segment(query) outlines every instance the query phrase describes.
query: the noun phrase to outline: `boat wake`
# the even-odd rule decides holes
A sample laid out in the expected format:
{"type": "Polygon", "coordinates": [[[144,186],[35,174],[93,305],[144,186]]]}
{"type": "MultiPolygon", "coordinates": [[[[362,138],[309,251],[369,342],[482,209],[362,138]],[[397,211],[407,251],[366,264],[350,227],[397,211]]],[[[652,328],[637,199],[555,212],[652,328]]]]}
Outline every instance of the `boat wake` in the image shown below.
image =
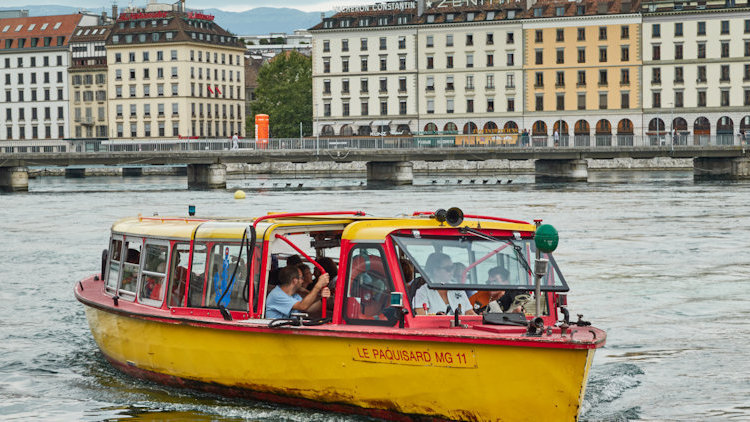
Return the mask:
{"type": "Polygon", "coordinates": [[[643,370],[635,364],[629,363],[611,363],[592,367],[584,400],[581,406],[580,421],[626,421],[639,418],[640,410],[638,406],[623,409],[623,404],[618,401],[627,391],[638,387],[641,383],[640,376],[644,374],[643,370]]]}

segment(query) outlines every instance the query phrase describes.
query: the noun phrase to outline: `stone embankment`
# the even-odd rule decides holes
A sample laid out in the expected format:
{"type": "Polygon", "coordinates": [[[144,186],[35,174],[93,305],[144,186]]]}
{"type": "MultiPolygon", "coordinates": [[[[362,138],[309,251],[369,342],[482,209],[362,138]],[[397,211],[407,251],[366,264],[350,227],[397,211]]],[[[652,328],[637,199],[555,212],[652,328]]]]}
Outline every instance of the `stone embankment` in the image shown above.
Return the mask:
{"type": "MultiPolygon", "coordinates": [[[[270,175],[274,174],[288,176],[300,175],[321,177],[342,175],[349,176],[366,176],[366,162],[354,162],[342,163],[321,161],[304,163],[270,162],[259,164],[227,164],[227,175],[236,176],[261,174],[270,175]]],[[[534,172],[534,160],[494,160],[476,161],[457,160],[436,162],[414,161],[413,174],[424,175],[455,174],[526,174],[534,172]]],[[[687,171],[693,168],[692,159],[676,159],[665,157],[659,157],[651,159],[640,159],[622,158],[602,160],[588,159],[588,171],[627,170],[680,170],[687,171]]],[[[158,175],[163,176],[175,175],[182,176],[186,175],[185,167],[157,166],[147,167],[142,170],[142,176],[158,175]]],[[[122,167],[94,167],[85,169],[85,176],[122,176],[122,167]]],[[[46,176],[65,176],[65,168],[29,169],[29,177],[46,176]]]]}

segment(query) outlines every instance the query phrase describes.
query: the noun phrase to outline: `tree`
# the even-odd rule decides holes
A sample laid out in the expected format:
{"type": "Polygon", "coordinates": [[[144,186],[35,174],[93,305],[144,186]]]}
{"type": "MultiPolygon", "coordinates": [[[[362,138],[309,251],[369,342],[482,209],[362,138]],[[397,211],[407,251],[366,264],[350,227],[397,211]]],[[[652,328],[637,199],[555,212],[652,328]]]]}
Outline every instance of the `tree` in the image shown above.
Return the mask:
{"type": "Polygon", "coordinates": [[[312,93],[311,58],[295,51],[287,51],[276,56],[261,66],[257,77],[256,100],[252,106],[252,119],[247,126],[254,132],[255,114],[269,114],[270,134],[273,138],[298,137],[300,121],[303,126],[303,133],[310,135],[312,131],[312,93]]]}

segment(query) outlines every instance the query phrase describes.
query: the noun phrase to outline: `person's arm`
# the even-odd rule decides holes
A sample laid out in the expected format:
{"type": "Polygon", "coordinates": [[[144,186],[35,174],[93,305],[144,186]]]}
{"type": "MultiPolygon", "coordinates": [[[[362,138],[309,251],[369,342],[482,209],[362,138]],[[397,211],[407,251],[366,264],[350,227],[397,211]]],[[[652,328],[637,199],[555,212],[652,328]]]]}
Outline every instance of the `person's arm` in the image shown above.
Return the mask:
{"type": "Polygon", "coordinates": [[[327,297],[330,296],[330,292],[327,287],[329,280],[329,274],[322,274],[310,292],[303,300],[296,302],[291,309],[306,312],[311,312],[316,309],[311,309],[312,305],[318,300],[318,293],[324,290],[323,297],[327,297]]]}

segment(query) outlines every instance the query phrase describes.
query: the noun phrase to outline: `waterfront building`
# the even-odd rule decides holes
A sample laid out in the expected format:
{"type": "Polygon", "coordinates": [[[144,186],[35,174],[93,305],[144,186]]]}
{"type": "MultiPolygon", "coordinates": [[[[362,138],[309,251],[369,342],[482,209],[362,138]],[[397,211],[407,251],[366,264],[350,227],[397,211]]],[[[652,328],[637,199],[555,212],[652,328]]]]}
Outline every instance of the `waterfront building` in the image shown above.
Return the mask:
{"type": "Polygon", "coordinates": [[[119,15],[107,42],[109,118],[109,138],[214,137],[230,137],[236,132],[244,136],[244,106],[245,91],[244,46],[236,37],[217,25],[211,15],[185,10],[183,2],[170,5],[151,3],[144,9],[130,9],[119,15]]]}
{"type": "Polygon", "coordinates": [[[688,2],[672,1],[647,2],[643,4],[643,118],[647,125],[646,132],[652,144],[674,140],[679,144],[736,143],[739,133],[750,132],[750,9],[748,2],[721,1],[688,2]]]}
{"type": "Polygon", "coordinates": [[[521,22],[518,18],[523,8],[520,2],[499,4],[489,2],[483,3],[478,5],[427,8],[423,14],[414,20],[417,26],[418,88],[416,95],[419,103],[416,130],[428,133],[436,132],[468,134],[482,133],[517,132],[523,125],[523,83],[523,36],[521,22]]]}
{"type": "Polygon", "coordinates": [[[69,42],[78,25],[95,25],[98,21],[98,16],[79,14],[35,17],[23,17],[0,19],[0,82],[2,86],[0,97],[3,101],[0,105],[0,140],[45,139],[60,139],[69,137],[69,106],[68,102],[69,82],[67,71],[70,63],[69,42]]]}
{"type": "Polygon", "coordinates": [[[72,36],[70,41],[71,63],[68,70],[70,89],[70,112],[72,116],[70,134],[72,138],[80,139],[103,138],[108,137],[107,95],[107,72],[106,49],[105,43],[112,29],[112,24],[85,27],[79,27],[72,36]]]}
{"type": "Polygon", "coordinates": [[[238,37],[246,44],[247,53],[253,55],[262,55],[270,58],[284,51],[297,51],[309,57],[311,52],[312,37],[308,31],[304,30],[295,30],[293,34],[279,33],[272,33],[264,35],[246,35],[238,37]]]}
{"type": "Polygon", "coordinates": [[[554,1],[537,3],[525,12],[523,24],[525,44],[525,127],[530,130],[532,138],[545,144],[549,136],[561,146],[586,146],[633,145],[634,133],[641,132],[640,75],[640,28],[641,18],[638,7],[629,1],[612,1],[597,0],[582,2],[554,1]]]}

